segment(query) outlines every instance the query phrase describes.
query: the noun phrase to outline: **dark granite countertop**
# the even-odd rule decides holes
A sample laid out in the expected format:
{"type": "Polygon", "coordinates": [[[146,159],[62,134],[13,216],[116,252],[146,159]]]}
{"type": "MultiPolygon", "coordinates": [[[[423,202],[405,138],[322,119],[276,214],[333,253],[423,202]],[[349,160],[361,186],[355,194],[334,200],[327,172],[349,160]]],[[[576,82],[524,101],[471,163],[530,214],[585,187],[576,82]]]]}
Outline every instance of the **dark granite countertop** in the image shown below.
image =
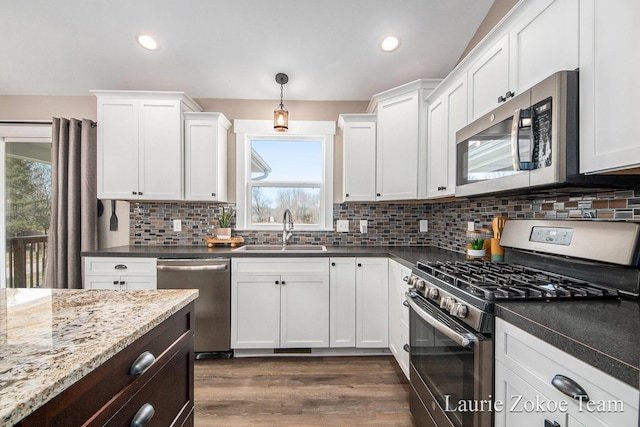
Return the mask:
{"type": "MultiPolygon", "coordinates": [[[[637,335],[640,330],[640,301],[634,300],[611,301],[499,302],[495,308],[496,315],[595,367],[630,385],[640,388],[640,340],[637,335]]],[[[173,258],[254,257],[294,257],[315,256],[328,257],[387,256],[409,268],[419,261],[460,261],[465,259],[464,254],[433,247],[359,247],[353,246],[327,247],[327,251],[313,254],[284,252],[280,253],[235,252],[229,248],[208,248],[204,246],[189,247],[181,246],[166,247],[162,246],[121,246],[89,252],[83,252],[83,256],[119,256],[173,258]]]]}
{"type": "Polygon", "coordinates": [[[613,300],[609,301],[585,300],[583,301],[560,301],[538,302],[533,301],[515,302],[501,302],[495,305],[495,315],[612,376],[636,388],[640,388],[640,300],[613,300]]]}
{"type": "Polygon", "coordinates": [[[464,254],[429,246],[421,247],[391,247],[355,246],[327,246],[327,251],[310,253],[300,252],[255,252],[251,251],[245,252],[241,251],[237,252],[232,248],[220,247],[209,248],[205,246],[128,246],[115,247],[102,249],[95,251],[88,251],[81,253],[84,256],[121,257],[191,258],[241,257],[350,257],[365,256],[369,257],[380,256],[387,256],[410,268],[418,261],[458,261],[466,259],[464,254]]]}

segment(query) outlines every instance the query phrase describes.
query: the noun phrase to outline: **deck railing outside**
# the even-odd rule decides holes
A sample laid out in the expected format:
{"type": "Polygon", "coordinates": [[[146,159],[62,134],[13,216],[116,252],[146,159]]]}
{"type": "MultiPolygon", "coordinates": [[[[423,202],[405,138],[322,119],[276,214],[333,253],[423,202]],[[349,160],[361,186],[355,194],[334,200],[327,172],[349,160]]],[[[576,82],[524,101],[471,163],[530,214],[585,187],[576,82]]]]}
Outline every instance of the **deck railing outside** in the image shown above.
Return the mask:
{"type": "Polygon", "coordinates": [[[46,263],[47,239],[48,235],[41,235],[39,236],[34,236],[14,237],[7,239],[7,287],[16,288],[25,288],[42,287],[44,278],[44,271],[46,263]]]}

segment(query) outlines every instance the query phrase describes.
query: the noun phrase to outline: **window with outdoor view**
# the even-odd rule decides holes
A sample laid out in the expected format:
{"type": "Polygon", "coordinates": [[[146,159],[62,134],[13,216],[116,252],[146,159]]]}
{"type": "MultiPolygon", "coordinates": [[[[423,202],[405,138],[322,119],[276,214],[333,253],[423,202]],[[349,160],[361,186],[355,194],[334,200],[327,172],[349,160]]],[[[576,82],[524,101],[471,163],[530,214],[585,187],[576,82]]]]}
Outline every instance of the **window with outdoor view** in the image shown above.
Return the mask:
{"type": "Polygon", "coordinates": [[[332,226],[332,185],[333,139],[321,134],[317,135],[290,132],[286,134],[272,132],[241,135],[238,160],[238,189],[242,188],[237,197],[238,216],[237,221],[238,228],[253,229],[282,229],[283,212],[287,209],[291,211],[296,229],[301,230],[326,229],[332,226]]]}

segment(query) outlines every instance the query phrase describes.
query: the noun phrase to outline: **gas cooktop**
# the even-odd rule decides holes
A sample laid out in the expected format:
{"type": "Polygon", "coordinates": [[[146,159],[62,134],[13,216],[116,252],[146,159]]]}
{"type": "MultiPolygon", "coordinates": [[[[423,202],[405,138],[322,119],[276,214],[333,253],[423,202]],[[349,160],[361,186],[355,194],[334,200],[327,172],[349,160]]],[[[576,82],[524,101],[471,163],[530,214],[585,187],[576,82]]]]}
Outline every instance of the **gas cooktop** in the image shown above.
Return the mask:
{"type": "Polygon", "coordinates": [[[418,263],[416,268],[421,271],[469,294],[487,301],[509,300],[514,299],[525,300],[534,299],[573,298],[616,298],[620,295],[617,290],[558,274],[524,266],[476,261],[456,262],[418,263]]]}

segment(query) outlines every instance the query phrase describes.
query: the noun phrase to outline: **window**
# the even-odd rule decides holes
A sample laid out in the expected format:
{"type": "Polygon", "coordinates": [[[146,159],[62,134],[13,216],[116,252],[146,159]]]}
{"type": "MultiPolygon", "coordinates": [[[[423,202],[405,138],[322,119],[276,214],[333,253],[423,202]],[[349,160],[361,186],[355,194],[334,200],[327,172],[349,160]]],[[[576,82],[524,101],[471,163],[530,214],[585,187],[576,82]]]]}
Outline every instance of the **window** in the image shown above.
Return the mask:
{"type": "Polygon", "coordinates": [[[290,122],[290,131],[285,134],[273,132],[271,121],[236,120],[233,125],[236,133],[237,157],[237,210],[236,225],[238,229],[267,230],[281,230],[284,209],[291,210],[296,230],[326,230],[332,228],[333,176],[333,137],[335,133],[335,122],[290,122]]]}

